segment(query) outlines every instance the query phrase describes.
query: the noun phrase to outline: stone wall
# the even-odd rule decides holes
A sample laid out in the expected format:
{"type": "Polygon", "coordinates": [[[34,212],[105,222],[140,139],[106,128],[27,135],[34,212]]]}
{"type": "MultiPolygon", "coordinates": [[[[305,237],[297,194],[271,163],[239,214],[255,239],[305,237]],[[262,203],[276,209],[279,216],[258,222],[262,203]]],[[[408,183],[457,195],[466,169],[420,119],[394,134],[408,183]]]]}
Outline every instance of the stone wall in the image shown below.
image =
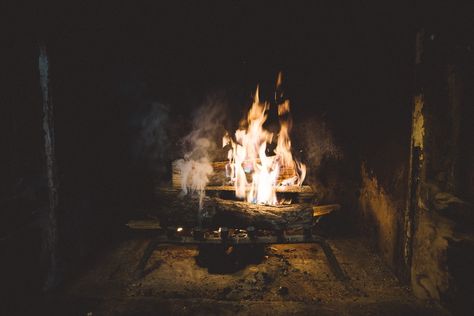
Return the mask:
{"type": "Polygon", "coordinates": [[[469,265],[474,247],[472,227],[474,215],[472,205],[472,160],[473,143],[465,141],[474,133],[471,123],[474,118],[472,108],[472,93],[465,88],[473,83],[472,61],[473,57],[468,44],[454,40],[453,34],[448,29],[430,28],[418,33],[416,80],[416,92],[414,102],[412,141],[412,151],[420,154],[411,155],[412,176],[411,183],[414,192],[410,197],[410,207],[413,212],[412,220],[413,234],[411,241],[411,283],[415,294],[421,298],[440,301],[456,313],[472,309],[473,304],[467,293],[473,293],[474,275],[469,265]],[[465,256],[459,256],[460,249],[465,252],[465,256]],[[416,124],[417,120],[424,124],[416,124]]]}

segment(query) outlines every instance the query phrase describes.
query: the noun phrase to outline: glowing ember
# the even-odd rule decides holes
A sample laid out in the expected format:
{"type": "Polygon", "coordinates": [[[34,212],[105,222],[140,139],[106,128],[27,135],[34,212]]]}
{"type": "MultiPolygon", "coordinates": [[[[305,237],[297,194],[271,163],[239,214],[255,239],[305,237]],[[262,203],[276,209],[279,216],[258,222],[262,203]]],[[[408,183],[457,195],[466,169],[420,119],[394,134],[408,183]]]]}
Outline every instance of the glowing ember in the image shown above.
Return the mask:
{"type": "MultiPolygon", "coordinates": [[[[227,133],[223,139],[223,146],[231,145],[228,155],[229,162],[226,167],[226,176],[230,178],[234,185],[237,197],[245,199],[249,202],[254,203],[274,205],[278,204],[276,193],[277,186],[302,186],[306,173],[306,166],[302,163],[293,158],[291,151],[291,141],[289,136],[292,125],[289,100],[283,100],[278,106],[278,112],[280,123],[280,130],[278,134],[277,143],[274,155],[267,156],[267,145],[273,142],[273,134],[263,128],[270,106],[269,102],[259,102],[259,90],[257,85],[253,103],[248,113],[247,118],[248,125],[246,129],[240,129],[235,132],[235,140],[227,133]],[[281,179],[281,170],[290,170],[289,177],[281,179]]],[[[282,82],[281,72],[277,80],[277,92],[282,82]]],[[[275,93],[275,99],[283,97],[275,93]]]]}

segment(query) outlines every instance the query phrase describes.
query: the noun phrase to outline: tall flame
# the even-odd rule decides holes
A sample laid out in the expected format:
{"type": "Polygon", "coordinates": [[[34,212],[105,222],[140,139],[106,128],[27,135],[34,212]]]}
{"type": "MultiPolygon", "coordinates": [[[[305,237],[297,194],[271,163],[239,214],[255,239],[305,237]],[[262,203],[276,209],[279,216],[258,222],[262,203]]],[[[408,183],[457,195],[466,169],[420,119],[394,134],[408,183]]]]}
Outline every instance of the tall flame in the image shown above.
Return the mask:
{"type": "MultiPolygon", "coordinates": [[[[280,121],[280,130],[278,134],[277,143],[274,156],[267,156],[267,145],[273,142],[273,134],[263,128],[270,106],[269,102],[261,102],[259,98],[259,89],[257,85],[253,103],[247,115],[247,129],[238,129],[235,133],[235,142],[227,133],[223,138],[223,146],[231,145],[228,155],[229,162],[226,167],[226,174],[234,184],[236,196],[245,199],[249,202],[254,203],[274,205],[278,204],[276,190],[278,186],[293,185],[302,186],[306,173],[306,166],[292,157],[290,134],[292,123],[289,99],[278,104],[278,113],[280,121]],[[293,171],[288,178],[280,178],[282,169],[293,171]]],[[[282,98],[282,93],[278,93],[282,80],[280,72],[277,81],[275,97],[276,101],[282,98]]]]}

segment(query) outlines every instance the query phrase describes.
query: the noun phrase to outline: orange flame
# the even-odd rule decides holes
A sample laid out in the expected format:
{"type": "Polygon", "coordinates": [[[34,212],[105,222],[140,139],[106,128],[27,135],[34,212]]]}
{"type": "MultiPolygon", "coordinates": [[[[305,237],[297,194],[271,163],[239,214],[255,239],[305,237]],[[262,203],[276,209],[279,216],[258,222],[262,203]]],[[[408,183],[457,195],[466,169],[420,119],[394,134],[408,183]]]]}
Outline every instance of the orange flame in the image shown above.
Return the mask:
{"type": "MultiPolygon", "coordinates": [[[[289,100],[284,100],[278,107],[278,113],[280,120],[280,130],[278,134],[276,151],[274,156],[267,156],[267,145],[273,141],[273,134],[263,128],[270,106],[269,102],[260,102],[258,85],[253,102],[247,116],[247,129],[240,129],[235,132],[235,143],[227,132],[223,139],[223,146],[230,144],[231,148],[228,153],[229,162],[226,167],[226,174],[234,184],[236,196],[245,199],[249,202],[254,203],[274,205],[278,204],[276,189],[279,186],[293,185],[302,186],[306,173],[306,166],[293,158],[291,151],[291,141],[289,137],[292,125],[289,100]],[[288,178],[280,179],[280,175],[282,168],[293,170],[293,174],[288,178]]],[[[280,86],[282,81],[281,72],[277,80],[277,90],[280,86]]]]}

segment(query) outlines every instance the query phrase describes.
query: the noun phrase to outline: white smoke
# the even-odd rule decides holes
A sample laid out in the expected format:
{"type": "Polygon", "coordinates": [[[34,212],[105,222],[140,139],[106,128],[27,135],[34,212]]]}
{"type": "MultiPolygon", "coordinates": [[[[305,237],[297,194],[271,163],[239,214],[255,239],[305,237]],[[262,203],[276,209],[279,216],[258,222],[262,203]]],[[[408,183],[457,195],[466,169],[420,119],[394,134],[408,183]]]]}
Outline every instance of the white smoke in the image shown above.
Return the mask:
{"type": "MultiPolygon", "coordinates": [[[[176,164],[176,167],[180,170],[181,176],[181,187],[183,194],[187,195],[185,194],[196,192],[199,194],[199,209],[202,211],[204,194],[206,185],[209,181],[209,176],[213,173],[213,168],[208,157],[204,156],[196,160],[189,158],[186,154],[184,159],[179,159],[176,164]]],[[[204,143],[210,143],[206,138],[201,138],[196,141],[202,144],[197,146],[203,146],[204,143]]]]}
{"type": "Polygon", "coordinates": [[[334,136],[326,123],[321,119],[313,117],[307,119],[300,124],[296,124],[294,129],[298,143],[298,147],[302,149],[300,153],[308,168],[307,179],[307,183],[311,185],[317,196],[320,201],[328,198],[332,201],[337,193],[337,188],[334,183],[338,181],[337,172],[334,168],[334,162],[341,159],[343,155],[342,151],[336,143],[334,136]],[[334,181],[328,181],[328,172],[334,181]]]}
{"type": "Polygon", "coordinates": [[[304,149],[305,160],[309,166],[313,171],[317,170],[320,166],[323,159],[328,158],[338,159],[342,158],[342,153],[340,149],[336,144],[332,133],[325,122],[316,118],[310,118],[295,126],[295,132],[300,143],[300,147],[304,149]]]}
{"type": "Polygon", "coordinates": [[[151,102],[149,103],[138,103],[137,109],[140,109],[130,121],[131,126],[137,131],[137,137],[132,149],[133,158],[137,167],[145,169],[158,179],[162,179],[169,171],[169,162],[172,156],[172,143],[170,138],[171,122],[170,106],[157,102],[151,102]]]}
{"type": "Polygon", "coordinates": [[[216,146],[224,133],[223,125],[223,121],[225,117],[224,104],[221,98],[215,97],[209,97],[203,105],[194,113],[193,118],[192,131],[182,139],[183,151],[184,151],[183,158],[177,161],[176,165],[181,174],[181,186],[183,194],[199,193],[199,207],[201,212],[206,185],[209,181],[209,177],[213,172],[213,168],[211,162],[220,148],[216,146]]]}

